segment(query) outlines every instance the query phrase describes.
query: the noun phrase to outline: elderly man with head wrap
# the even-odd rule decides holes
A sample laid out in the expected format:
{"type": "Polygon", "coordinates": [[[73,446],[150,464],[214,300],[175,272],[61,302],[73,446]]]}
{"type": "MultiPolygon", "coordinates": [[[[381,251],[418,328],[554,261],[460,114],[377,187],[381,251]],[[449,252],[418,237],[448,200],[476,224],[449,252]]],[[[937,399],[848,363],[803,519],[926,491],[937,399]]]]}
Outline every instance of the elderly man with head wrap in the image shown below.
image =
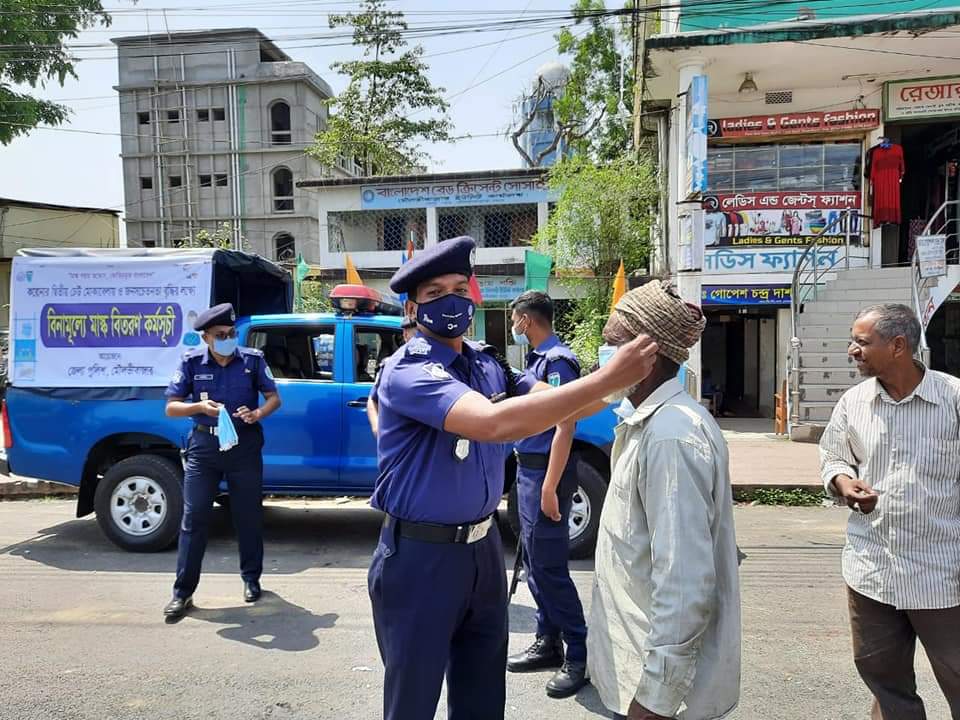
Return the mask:
{"type": "Polygon", "coordinates": [[[675,376],[706,324],[700,309],[681,300],[667,283],[655,280],[625,294],[609,317],[600,354],[601,365],[621,346],[642,333],[655,339],[660,349],[653,373],[640,383],[606,399],[620,404],[611,464],[611,482],[602,514],[596,556],[596,580],[589,624],[588,653],[591,678],[606,706],[620,718],[643,720],[678,717],[687,720],[706,720],[726,716],[738,703],[740,678],[740,618],[738,571],[726,442],[713,418],[684,389],[675,376]]]}

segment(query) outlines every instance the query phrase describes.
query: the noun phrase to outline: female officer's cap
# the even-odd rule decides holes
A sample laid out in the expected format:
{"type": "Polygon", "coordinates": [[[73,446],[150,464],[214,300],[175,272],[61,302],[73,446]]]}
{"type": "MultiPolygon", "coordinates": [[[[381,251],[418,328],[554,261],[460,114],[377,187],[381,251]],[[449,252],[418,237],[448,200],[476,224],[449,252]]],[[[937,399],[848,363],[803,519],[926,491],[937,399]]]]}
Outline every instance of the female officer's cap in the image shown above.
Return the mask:
{"type": "Polygon", "coordinates": [[[232,304],[228,303],[223,303],[210,308],[200,313],[195,321],[194,326],[194,331],[203,331],[211,327],[218,326],[234,326],[236,321],[236,315],[232,304]]]}
{"type": "Polygon", "coordinates": [[[440,242],[435,246],[422,252],[397,270],[390,282],[390,289],[397,294],[406,293],[413,293],[420,284],[433,278],[447,274],[460,274],[470,278],[473,274],[476,244],[472,237],[462,236],[440,242]]]}

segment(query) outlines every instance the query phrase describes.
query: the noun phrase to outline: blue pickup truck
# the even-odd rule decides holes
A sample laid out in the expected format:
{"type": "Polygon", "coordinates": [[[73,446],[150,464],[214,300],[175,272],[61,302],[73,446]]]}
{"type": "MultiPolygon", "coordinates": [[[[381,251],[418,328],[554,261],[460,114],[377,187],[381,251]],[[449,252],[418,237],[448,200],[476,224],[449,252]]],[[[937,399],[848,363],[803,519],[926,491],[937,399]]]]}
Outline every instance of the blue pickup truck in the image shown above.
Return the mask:
{"type": "MultiPolygon", "coordinates": [[[[2,412],[7,462],[13,474],[78,486],[77,518],[94,512],[103,531],[115,544],[130,551],[158,551],[169,547],[177,537],[182,505],[180,452],[190,428],[189,421],[165,417],[163,387],[59,388],[18,386],[15,381],[7,387],[2,412]]],[[[366,404],[379,362],[397,350],[402,342],[399,316],[339,310],[328,314],[263,314],[240,318],[237,327],[241,344],[262,350],[284,398],[282,409],[265,422],[264,493],[275,496],[370,496],[377,476],[376,443],[366,416],[366,404]]],[[[609,410],[579,422],[575,443],[580,482],[570,523],[572,556],[591,554],[609,475],[609,454],[615,417],[609,410]]],[[[515,490],[510,492],[508,505],[511,524],[517,527],[515,490]]],[[[507,483],[512,483],[516,468],[506,467],[507,483]]]]}

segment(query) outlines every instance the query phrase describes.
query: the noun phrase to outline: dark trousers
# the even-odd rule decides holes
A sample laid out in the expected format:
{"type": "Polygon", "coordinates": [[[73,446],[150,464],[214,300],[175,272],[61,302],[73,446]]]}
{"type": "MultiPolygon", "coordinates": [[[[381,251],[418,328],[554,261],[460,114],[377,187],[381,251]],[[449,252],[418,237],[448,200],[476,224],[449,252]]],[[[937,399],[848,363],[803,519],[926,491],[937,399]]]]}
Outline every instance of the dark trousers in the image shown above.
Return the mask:
{"type": "Polygon", "coordinates": [[[916,642],[918,638],[923,645],[939,685],[947,699],[953,720],[960,720],[960,607],[935,610],[900,610],[868,598],[848,588],[848,602],[851,624],[855,664],[861,677],[875,697],[871,720],[927,720],[924,705],[917,693],[914,665],[916,642]]]}
{"type": "Polygon", "coordinates": [[[227,478],[231,511],[239,547],[241,575],[244,581],[258,581],[262,573],[263,555],[262,526],[262,487],[263,467],[262,458],[263,436],[259,426],[240,431],[239,444],[227,452],[220,452],[218,437],[194,430],[188,443],[183,491],[184,505],[178,548],[177,572],[173,593],[182,599],[191,596],[198,585],[206,546],[213,503],[222,479],[227,478]]]}
{"type": "Polygon", "coordinates": [[[556,523],[541,512],[541,492],[546,471],[519,466],[517,479],[518,501],[527,584],[537,605],[537,636],[561,637],[566,645],[566,659],[575,662],[585,662],[587,630],[582,605],[569,571],[569,518],[572,502],[572,490],[561,488],[559,496],[561,519],[556,523]]]}
{"type": "Polygon", "coordinates": [[[433,720],[445,674],[447,683],[448,720],[502,720],[504,716],[507,631],[506,573],[499,533],[495,523],[484,540],[472,544],[430,543],[397,537],[395,526],[384,527],[369,570],[368,585],[377,640],[385,668],[383,720],[433,720]]]}

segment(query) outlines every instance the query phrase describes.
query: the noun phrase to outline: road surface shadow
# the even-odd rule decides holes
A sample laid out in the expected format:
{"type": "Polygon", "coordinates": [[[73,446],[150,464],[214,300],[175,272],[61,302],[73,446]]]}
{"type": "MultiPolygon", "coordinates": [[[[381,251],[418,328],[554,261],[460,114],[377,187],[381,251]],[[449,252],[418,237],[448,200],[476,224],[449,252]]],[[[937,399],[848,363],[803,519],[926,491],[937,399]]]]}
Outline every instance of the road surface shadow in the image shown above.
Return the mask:
{"type": "Polygon", "coordinates": [[[265,650],[277,650],[287,652],[303,652],[311,650],[320,644],[315,631],[333,628],[340,615],[334,613],[317,615],[306,609],[286,600],[276,593],[265,590],[257,603],[219,609],[196,606],[189,611],[186,620],[192,619],[227,626],[216,631],[217,635],[224,639],[241,643],[265,650]]]}
{"type": "Polygon", "coordinates": [[[585,709],[601,718],[613,718],[615,715],[604,706],[596,689],[592,685],[588,685],[576,695],[576,702],[585,709]]]}

